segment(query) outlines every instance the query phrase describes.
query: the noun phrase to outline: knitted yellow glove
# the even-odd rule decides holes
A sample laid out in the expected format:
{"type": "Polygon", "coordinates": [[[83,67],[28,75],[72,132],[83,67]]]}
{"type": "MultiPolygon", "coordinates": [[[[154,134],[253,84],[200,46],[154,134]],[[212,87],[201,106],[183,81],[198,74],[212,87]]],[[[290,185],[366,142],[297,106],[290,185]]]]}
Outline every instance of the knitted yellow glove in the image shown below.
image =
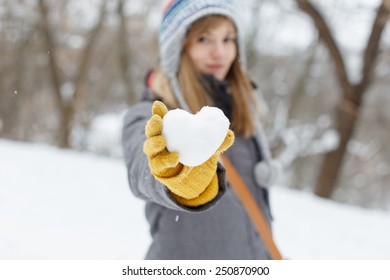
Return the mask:
{"type": "Polygon", "coordinates": [[[171,191],[178,202],[184,205],[195,207],[206,203],[214,199],[218,192],[218,179],[216,170],[220,153],[228,149],[234,143],[234,133],[229,129],[224,141],[214,154],[205,162],[199,166],[191,167],[184,165],[178,161],[179,155],[177,152],[171,153],[167,150],[165,137],[162,134],[162,119],[169,109],[161,101],[155,101],[152,108],[152,116],[147,123],[145,128],[145,132],[147,139],[144,144],[143,152],[147,155],[149,162],[149,166],[154,177],[165,185],[171,191]]]}

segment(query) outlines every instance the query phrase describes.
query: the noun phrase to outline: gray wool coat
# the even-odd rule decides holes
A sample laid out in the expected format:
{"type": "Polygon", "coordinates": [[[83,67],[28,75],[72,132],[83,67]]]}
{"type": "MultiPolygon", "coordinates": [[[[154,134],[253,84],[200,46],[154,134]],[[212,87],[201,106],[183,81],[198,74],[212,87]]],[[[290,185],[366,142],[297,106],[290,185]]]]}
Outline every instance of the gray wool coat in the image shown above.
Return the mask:
{"type": "MultiPolygon", "coordinates": [[[[219,178],[219,193],[213,201],[200,207],[192,208],[181,205],[176,202],[167,188],[153,177],[149,168],[147,158],[143,151],[143,144],[146,138],[144,129],[147,121],[151,116],[152,101],[143,101],[130,108],[125,116],[122,139],[125,160],[128,172],[129,185],[134,195],[146,201],[146,217],[150,225],[150,232],[153,240],[145,259],[269,259],[268,253],[247,213],[234,191],[226,180],[224,167],[220,164],[217,170],[219,178]]],[[[261,160],[261,147],[258,147],[254,139],[245,139],[236,135],[235,142],[225,154],[236,168],[250,189],[255,199],[269,222],[271,218],[268,196],[268,190],[257,184],[254,175],[254,165],[261,160]]]]}

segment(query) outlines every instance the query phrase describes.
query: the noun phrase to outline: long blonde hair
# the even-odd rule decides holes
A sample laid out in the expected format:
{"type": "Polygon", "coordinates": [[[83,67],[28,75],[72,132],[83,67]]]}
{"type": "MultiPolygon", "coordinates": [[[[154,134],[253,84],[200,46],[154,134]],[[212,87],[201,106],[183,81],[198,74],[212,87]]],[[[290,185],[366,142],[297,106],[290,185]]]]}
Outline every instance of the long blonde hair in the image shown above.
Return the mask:
{"type": "MultiPolygon", "coordinates": [[[[213,15],[202,18],[194,23],[187,33],[182,51],[179,70],[177,74],[178,81],[184,98],[193,113],[198,112],[204,105],[213,105],[211,100],[203,83],[203,79],[200,73],[196,72],[187,51],[188,42],[195,37],[207,30],[219,25],[227,20],[231,21],[227,17],[218,15],[213,15]]],[[[255,108],[251,108],[250,104],[256,104],[256,100],[251,83],[245,74],[241,66],[238,55],[237,55],[232,64],[231,68],[228,73],[226,79],[233,98],[233,107],[231,129],[235,132],[245,137],[253,135],[255,128],[255,122],[253,114],[257,112],[255,108]]],[[[179,107],[175,99],[168,79],[163,72],[158,70],[156,71],[152,86],[152,90],[171,107],[179,107]]]]}

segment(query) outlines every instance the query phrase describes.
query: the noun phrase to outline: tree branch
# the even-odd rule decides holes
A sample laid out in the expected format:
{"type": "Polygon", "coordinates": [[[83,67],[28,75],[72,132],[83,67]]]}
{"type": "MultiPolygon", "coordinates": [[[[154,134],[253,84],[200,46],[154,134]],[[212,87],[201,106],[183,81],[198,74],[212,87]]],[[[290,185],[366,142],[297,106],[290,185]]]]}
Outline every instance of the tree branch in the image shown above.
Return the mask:
{"type": "Polygon", "coordinates": [[[370,37],[368,41],[367,46],[364,53],[364,62],[362,72],[362,78],[358,86],[365,88],[369,83],[372,76],[373,69],[378,55],[378,51],[381,35],[383,31],[387,21],[389,17],[389,10],[386,6],[385,1],[389,6],[390,1],[384,0],[378,9],[373,25],[370,37]]]}
{"type": "Polygon", "coordinates": [[[389,12],[390,10],[390,0],[383,0],[383,4],[386,8],[389,12]]]}
{"type": "Polygon", "coordinates": [[[75,108],[82,99],[83,95],[83,91],[81,89],[83,83],[86,75],[88,72],[88,66],[92,56],[93,52],[93,48],[94,46],[103,24],[106,12],[107,0],[102,3],[100,10],[100,14],[97,23],[90,33],[90,37],[85,48],[84,48],[83,52],[81,56],[81,60],[79,69],[75,84],[75,89],[73,97],[73,103],[71,107],[73,107],[72,112],[72,119],[75,109],[75,108]]]}
{"type": "Polygon", "coordinates": [[[297,3],[300,9],[309,15],[312,19],[319,33],[319,36],[328,48],[333,59],[336,67],[337,77],[342,88],[342,92],[346,93],[350,92],[351,85],[349,81],[345,65],[342,56],[338,47],[334,39],[328,26],[323,17],[320,13],[309,1],[305,0],[296,0],[297,3]]]}

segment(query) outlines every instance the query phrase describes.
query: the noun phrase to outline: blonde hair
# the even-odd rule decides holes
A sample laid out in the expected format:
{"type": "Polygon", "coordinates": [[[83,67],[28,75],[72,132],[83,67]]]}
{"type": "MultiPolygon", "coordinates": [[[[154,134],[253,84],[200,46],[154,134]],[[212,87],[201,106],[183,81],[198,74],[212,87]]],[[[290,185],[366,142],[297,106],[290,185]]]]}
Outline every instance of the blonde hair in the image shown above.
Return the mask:
{"type": "MultiPolygon", "coordinates": [[[[178,81],[184,98],[190,109],[193,113],[198,112],[204,105],[212,105],[212,101],[208,94],[203,82],[203,78],[199,73],[195,71],[193,64],[187,52],[187,45],[194,37],[211,28],[219,25],[227,21],[231,21],[227,17],[218,15],[212,15],[200,19],[193,24],[187,33],[182,51],[179,70],[177,74],[178,81]]],[[[231,68],[226,76],[226,80],[232,95],[233,107],[231,125],[231,129],[235,132],[245,137],[253,135],[255,128],[255,122],[253,114],[257,112],[257,107],[251,108],[250,104],[256,104],[256,100],[251,83],[245,74],[241,66],[238,55],[237,55],[232,64],[231,68]]],[[[157,70],[153,79],[152,90],[169,106],[174,108],[178,107],[178,103],[174,96],[168,79],[161,70],[157,70]]]]}

